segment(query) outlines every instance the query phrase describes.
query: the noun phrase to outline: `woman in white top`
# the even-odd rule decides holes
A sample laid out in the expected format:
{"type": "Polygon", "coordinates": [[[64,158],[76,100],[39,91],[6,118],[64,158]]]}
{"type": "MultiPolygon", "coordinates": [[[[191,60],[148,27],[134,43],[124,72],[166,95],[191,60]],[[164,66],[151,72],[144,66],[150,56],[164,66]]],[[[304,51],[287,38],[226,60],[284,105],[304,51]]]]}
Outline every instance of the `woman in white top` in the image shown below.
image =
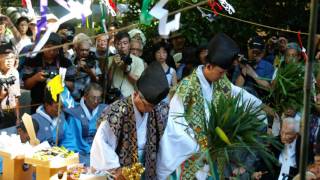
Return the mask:
{"type": "Polygon", "coordinates": [[[31,32],[29,29],[29,22],[30,22],[28,18],[23,16],[19,18],[16,23],[16,26],[20,34],[20,41],[16,44],[16,48],[19,54],[24,47],[32,44],[32,41],[30,36],[28,36],[28,31],[31,32]]]}
{"type": "MultiPolygon", "coordinates": [[[[166,74],[166,79],[167,77],[168,83],[170,88],[176,85],[177,83],[177,78],[175,69],[169,66],[168,67],[167,61],[169,54],[169,50],[164,42],[162,42],[155,44],[153,47],[153,56],[155,60],[159,62],[162,66],[163,69],[166,74]]],[[[164,101],[169,103],[169,97],[167,96],[164,100],[164,101]]]]}

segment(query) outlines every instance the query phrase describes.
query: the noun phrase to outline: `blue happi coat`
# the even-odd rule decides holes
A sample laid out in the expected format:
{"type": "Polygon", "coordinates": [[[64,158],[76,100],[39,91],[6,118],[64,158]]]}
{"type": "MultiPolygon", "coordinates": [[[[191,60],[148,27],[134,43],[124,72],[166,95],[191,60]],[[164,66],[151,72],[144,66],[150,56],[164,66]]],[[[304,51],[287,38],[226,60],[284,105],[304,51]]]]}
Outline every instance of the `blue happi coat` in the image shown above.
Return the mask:
{"type": "Polygon", "coordinates": [[[68,124],[65,118],[65,116],[64,112],[61,112],[60,117],[60,122],[54,127],[52,123],[49,119],[42,114],[38,112],[41,111],[45,113],[43,106],[41,106],[37,109],[37,113],[33,114],[32,117],[34,119],[38,122],[39,126],[39,130],[37,133],[37,138],[38,138],[40,142],[48,141],[51,146],[56,145],[56,128],[59,127],[58,136],[58,146],[63,146],[69,150],[71,150],[77,152],[79,151],[76,145],[74,135],[70,129],[68,124]]]}
{"type": "Polygon", "coordinates": [[[100,116],[100,115],[106,106],[107,105],[101,104],[96,108],[98,108],[97,113],[91,118],[93,119],[88,119],[83,109],[80,105],[70,109],[66,109],[65,111],[68,117],[67,119],[69,123],[69,127],[75,136],[75,140],[80,152],[89,153],[91,148],[92,142],[96,132],[96,125],[97,121],[100,116]]]}

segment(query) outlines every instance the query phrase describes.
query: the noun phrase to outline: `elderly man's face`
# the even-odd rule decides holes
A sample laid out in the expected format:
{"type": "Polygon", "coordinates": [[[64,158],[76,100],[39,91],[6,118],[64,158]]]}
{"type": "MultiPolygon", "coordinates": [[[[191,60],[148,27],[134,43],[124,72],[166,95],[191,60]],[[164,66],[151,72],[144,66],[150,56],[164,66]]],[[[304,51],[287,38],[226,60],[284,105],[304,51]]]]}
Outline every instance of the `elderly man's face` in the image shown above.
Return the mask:
{"type": "Polygon", "coordinates": [[[142,56],[143,51],[141,43],[138,41],[131,41],[130,52],[132,54],[139,57],[142,56]]]}
{"type": "Polygon", "coordinates": [[[294,129],[294,125],[293,124],[283,123],[280,133],[281,138],[281,142],[284,144],[289,144],[293,142],[297,137],[297,134],[294,129]]]}
{"type": "Polygon", "coordinates": [[[84,41],[85,42],[83,42],[78,45],[77,54],[77,55],[79,59],[86,58],[89,56],[90,48],[90,44],[84,41]]]}
{"type": "Polygon", "coordinates": [[[107,36],[99,36],[98,38],[97,36],[96,43],[96,47],[98,51],[106,51],[108,44],[108,40],[107,36]]]}
{"type": "Polygon", "coordinates": [[[84,100],[86,105],[88,108],[88,109],[93,110],[97,107],[102,100],[102,92],[97,90],[90,90],[88,94],[84,96],[84,100]]]}
{"type": "Polygon", "coordinates": [[[286,64],[293,63],[294,63],[298,62],[299,58],[299,55],[297,50],[295,49],[287,49],[286,52],[285,60],[286,64]]]}

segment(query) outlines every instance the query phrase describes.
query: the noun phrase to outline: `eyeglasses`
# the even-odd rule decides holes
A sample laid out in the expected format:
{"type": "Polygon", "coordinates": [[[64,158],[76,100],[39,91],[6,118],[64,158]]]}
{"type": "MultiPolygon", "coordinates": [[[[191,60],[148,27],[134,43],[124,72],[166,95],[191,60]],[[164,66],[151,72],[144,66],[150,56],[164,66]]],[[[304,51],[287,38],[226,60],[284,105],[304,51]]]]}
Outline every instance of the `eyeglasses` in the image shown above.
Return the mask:
{"type": "Polygon", "coordinates": [[[100,96],[89,96],[88,99],[92,102],[101,102],[102,101],[102,97],[100,96]]]}
{"type": "Polygon", "coordinates": [[[137,48],[130,48],[131,51],[135,51],[142,52],[144,50],[137,48]]]}

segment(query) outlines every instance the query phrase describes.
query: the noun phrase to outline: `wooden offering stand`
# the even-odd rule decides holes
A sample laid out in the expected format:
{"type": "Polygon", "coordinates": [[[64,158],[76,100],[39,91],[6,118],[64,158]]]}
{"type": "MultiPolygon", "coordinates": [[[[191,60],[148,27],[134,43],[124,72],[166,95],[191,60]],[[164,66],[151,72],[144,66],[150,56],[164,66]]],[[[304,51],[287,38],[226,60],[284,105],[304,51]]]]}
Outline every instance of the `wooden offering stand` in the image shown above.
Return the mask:
{"type": "Polygon", "coordinates": [[[63,158],[59,159],[54,158],[52,161],[48,160],[47,161],[43,160],[36,159],[29,157],[25,157],[25,163],[32,165],[36,168],[36,179],[39,180],[55,180],[60,179],[67,180],[67,173],[66,175],[67,166],[70,165],[79,163],[79,156],[78,154],[74,154],[74,155],[67,158],[63,158]],[[59,172],[59,171],[64,172],[62,178],[58,178],[59,172]]]}
{"type": "Polygon", "coordinates": [[[34,170],[32,166],[29,166],[29,168],[25,170],[24,169],[24,156],[15,156],[15,157],[11,154],[7,152],[3,151],[0,150],[0,155],[3,159],[3,173],[1,177],[0,175],[0,179],[5,180],[22,180],[20,179],[27,180],[32,180],[32,176],[33,170],[34,170]]]}

